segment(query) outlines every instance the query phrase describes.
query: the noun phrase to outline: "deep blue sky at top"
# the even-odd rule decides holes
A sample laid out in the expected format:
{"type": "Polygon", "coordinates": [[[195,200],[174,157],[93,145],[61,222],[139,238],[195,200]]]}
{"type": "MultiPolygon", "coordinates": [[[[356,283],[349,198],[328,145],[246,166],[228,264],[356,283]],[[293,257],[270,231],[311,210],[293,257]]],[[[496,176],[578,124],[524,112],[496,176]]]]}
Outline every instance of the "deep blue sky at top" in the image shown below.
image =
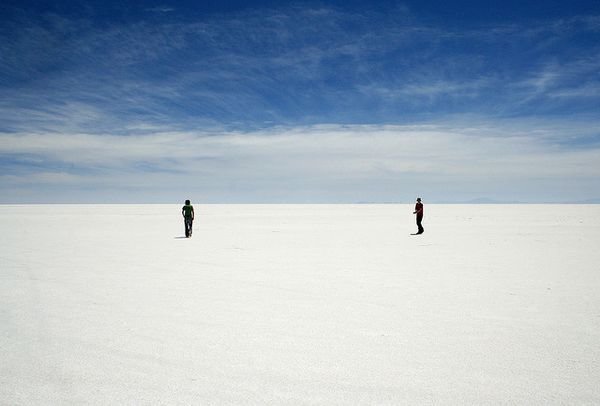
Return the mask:
{"type": "Polygon", "coordinates": [[[100,23],[127,22],[147,18],[145,10],[153,8],[173,8],[173,15],[178,19],[192,19],[209,17],[214,14],[236,12],[261,8],[275,8],[287,5],[314,7],[330,6],[358,11],[371,8],[388,8],[400,5],[405,5],[424,18],[448,24],[466,25],[488,23],[526,21],[531,19],[560,18],[588,14],[597,14],[600,3],[596,0],[578,0],[566,2],[561,0],[531,1],[506,0],[502,1],[457,0],[453,1],[434,0],[409,1],[380,0],[368,2],[356,0],[293,1],[271,0],[236,1],[231,0],[171,1],[149,1],[128,3],[120,1],[57,1],[51,2],[42,0],[30,1],[4,2],[4,10],[9,13],[20,12],[28,14],[54,13],[73,18],[89,17],[100,23]]]}
{"type": "Polygon", "coordinates": [[[381,1],[211,1],[77,2],[17,1],[1,5],[0,33],[2,58],[0,62],[1,131],[40,130],[122,131],[128,127],[152,125],[187,129],[210,126],[254,127],[332,123],[405,124],[467,114],[488,117],[592,116],[597,114],[598,60],[600,37],[600,6],[598,0],[580,1],[381,1]]]}

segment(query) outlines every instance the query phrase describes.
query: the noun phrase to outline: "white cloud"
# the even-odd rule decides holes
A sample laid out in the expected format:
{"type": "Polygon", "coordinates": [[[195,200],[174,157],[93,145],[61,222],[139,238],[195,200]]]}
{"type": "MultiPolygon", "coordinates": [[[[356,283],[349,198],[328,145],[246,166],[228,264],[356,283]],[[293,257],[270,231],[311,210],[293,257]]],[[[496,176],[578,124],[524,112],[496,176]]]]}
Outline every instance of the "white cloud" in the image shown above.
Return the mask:
{"type": "MultiPolygon", "coordinates": [[[[41,167],[37,173],[21,174],[16,178],[3,178],[4,188],[19,182],[52,185],[59,183],[71,185],[99,184],[99,187],[152,188],[159,195],[173,189],[197,188],[207,195],[224,196],[231,200],[243,201],[260,196],[267,200],[274,194],[288,192],[292,199],[300,196],[318,201],[336,193],[341,197],[365,195],[372,200],[384,199],[395,194],[389,188],[406,188],[405,192],[444,184],[475,193],[477,188],[487,188],[487,193],[508,183],[523,189],[538,184],[556,185],[566,183],[596,185],[600,175],[600,145],[581,149],[566,148],[556,143],[557,138],[592,132],[589,127],[537,128],[537,123],[480,123],[469,127],[451,125],[396,126],[350,126],[328,125],[279,129],[241,133],[163,132],[142,136],[121,136],[78,134],[17,134],[0,136],[0,153],[4,156],[35,156],[42,162],[59,167],[54,176],[48,168],[41,167]]],[[[452,192],[446,192],[447,198],[451,198],[452,192]]]]}
{"type": "Polygon", "coordinates": [[[90,181],[89,177],[81,176],[64,172],[45,172],[37,172],[26,175],[4,175],[0,176],[0,184],[5,185],[21,185],[25,184],[34,185],[38,185],[43,184],[49,186],[71,185],[78,186],[90,181]]]}

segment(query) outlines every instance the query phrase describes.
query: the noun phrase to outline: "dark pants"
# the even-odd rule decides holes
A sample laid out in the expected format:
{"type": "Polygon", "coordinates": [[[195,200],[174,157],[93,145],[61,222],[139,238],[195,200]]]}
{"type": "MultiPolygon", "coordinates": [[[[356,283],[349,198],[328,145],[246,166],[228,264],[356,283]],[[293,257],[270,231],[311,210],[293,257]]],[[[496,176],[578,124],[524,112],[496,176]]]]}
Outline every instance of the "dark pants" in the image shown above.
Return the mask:
{"type": "Polygon", "coordinates": [[[185,236],[189,238],[192,234],[193,218],[191,217],[186,217],[188,216],[184,217],[185,232],[185,236]]]}
{"type": "Polygon", "coordinates": [[[423,216],[418,216],[416,217],[416,221],[418,228],[418,232],[419,234],[424,232],[424,227],[423,229],[422,222],[423,216]]]}

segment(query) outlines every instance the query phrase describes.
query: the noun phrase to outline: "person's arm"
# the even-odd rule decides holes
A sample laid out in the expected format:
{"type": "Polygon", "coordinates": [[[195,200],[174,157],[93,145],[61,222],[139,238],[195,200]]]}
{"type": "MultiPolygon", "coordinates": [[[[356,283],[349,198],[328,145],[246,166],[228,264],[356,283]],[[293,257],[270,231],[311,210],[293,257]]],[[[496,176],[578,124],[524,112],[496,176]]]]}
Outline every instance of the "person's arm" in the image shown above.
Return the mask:
{"type": "Polygon", "coordinates": [[[191,217],[193,221],[195,216],[194,212],[194,209],[192,205],[191,210],[191,217]]]}
{"type": "Polygon", "coordinates": [[[181,212],[183,217],[185,217],[185,207],[186,206],[182,207],[182,211],[181,212]]]}

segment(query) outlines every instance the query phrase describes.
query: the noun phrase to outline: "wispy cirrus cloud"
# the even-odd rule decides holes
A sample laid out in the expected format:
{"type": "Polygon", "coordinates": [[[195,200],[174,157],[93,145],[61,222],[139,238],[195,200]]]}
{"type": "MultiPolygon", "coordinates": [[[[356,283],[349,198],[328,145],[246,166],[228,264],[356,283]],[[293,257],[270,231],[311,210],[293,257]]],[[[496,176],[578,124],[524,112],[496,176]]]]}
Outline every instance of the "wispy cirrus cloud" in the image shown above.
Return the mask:
{"type": "MultiPolygon", "coordinates": [[[[425,23],[405,8],[395,8],[390,14],[373,9],[360,12],[326,7],[316,8],[283,7],[234,13],[203,20],[138,20],[134,23],[97,26],[90,20],[46,16],[43,20],[26,18],[9,26],[2,36],[2,71],[6,79],[0,93],[9,107],[1,112],[4,125],[13,130],[31,129],[30,120],[19,120],[13,111],[51,110],[67,104],[87,104],[107,118],[79,124],[81,131],[120,129],[132,122],[163,124],[169,121],[190,128],[207,122],[228,123],[251,126],[269,124],[313,124],[323,122],[365,123],[374,122],[403,123],[425,116],[464,113],[520,115],[539,114],[541,110],[592,111],[589,89],[595,89],[598,48],[578,44],[574,38],[598,36],[596,17],[536,22],[531,25],[500,25],[464,30],[425,23]],[[571,101],[561,101],[568,94],[571,101]]],[[[76,122],[73,114],[64,120],[76,122]]]]}
{"type": "MultiPolygon", "coordinates": [[[[580,91],[583,89],[600,86],[600,78],[597,77],[600,70],[600,46],[594,54],[586,55],[580,58],[560,63],[556,62],[551,62],[544,66],[530,79],[524,82],[524,85],[532,87],[537,95],[545,95],[552,98],[558,95],[566,93],[575,96],[579,95],[586,96],[590,95],[588,91],[580,91]]],[[[600,94],[596,94],[599,99],[600,94]]]]}

